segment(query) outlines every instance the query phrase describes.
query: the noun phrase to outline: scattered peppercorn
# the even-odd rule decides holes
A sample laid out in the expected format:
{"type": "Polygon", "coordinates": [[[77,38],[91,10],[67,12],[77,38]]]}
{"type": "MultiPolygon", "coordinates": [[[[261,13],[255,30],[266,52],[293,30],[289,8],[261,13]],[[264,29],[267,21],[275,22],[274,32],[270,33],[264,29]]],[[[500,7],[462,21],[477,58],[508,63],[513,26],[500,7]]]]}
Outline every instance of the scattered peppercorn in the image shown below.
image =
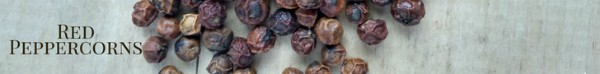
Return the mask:
{"type": "Polygon", "coordinates": [[[180,39],[175,42],[175,52],[180,59],[186,62],[188,62],[198,57],[201,51],[200,48],[201,50],[200,42],[195,39],[190,38],[186,37],[181,37],[183,38],[178,38],[180,39]]]}
{"type": "Polygon", "coordinates": [[[182,72],[178,70],[175,66],[172,65],[168,65],[164,67],[159,71],[159,74],[184,74],[182,72]]]}
{"type": "Polygon", "coordinates": [[[312,28],[315,24],[315,23],[317,20],[317,15],[318,11],[315,9],[297,9],[295,12],[295,13],[297,17],[297,22],[301,25],[308,28],[312,28]]]}
{"type": "Polygon", "coordinates": [[[294,10],[282,9],[277,9],[270,17],[266,25],[268,28],[276,34],[279,35],[287,35],[292,33],[298,27],[298,23],[296,21],[296,16],[292,11],[294,10]]]}
{"type": "Polygon", "coordinates": [[[202,38],[201,40],[203,45],[209,50],[213,52],[220,52],[229,50],[229,47],[233,38],[234,33],[230,29],[226,28],[220,28],[222,29],[205,30],[203,34],[202,33],[202,38]]]}
{"type": "Polygon", "coordinates": [[[361,2],[352,2],[348,4],[346,8],[346,18],[352,23],[356,24],[360,24],[364,22],[369,18],[368,13],[369,13],[369,9],[368,6],[361,2]]]}
{"type": "Polygon", "coordinates": [[[312,62],[312,63],[308,65],[307,69],[305,71],[306,74],[332,74],[331,71],[331,70],[328,66],[324,65],[317,61],[316,61],[312,62]]]}
{"type": "Polygon", "coordinates": [[[166,57],[167,47],[167,41],[162,38],[158,36],[150,36],[144,43],[142,49],[143,50],[142,53],[144,56],[144,57],[148,63],[160,63],[166,57]]]}
{"type": "Polygon", "coordinates": [[[315,48],[317,43],[316,42],[316,37],[314,33],[311,30],[303,28],[300,28],[297,30],[292,34],[291,43],[294,50],[297,54],[307,55],[311,53],[314,49],[315,48]]]}
{"type": "Polygon", "coordinates": [[[246,38],[238,37],[234,37],[233,41],[231,43],[230,49],[228,53],[231,57],[230,59],[236,68],[245,68],[249,67],[249,66],[252,62],[252,57],[253,57],[252,53],[251,53],[248,45],[247,42],[246,38]]]}
{"type": "Polygon", "coordinates": [[[338,66],[343,62],[346,55],[346,50],[343,45],[339,44],[340,45],[330,45],[326,46],[322,49],[321,56],[321,57],[323,64],[330,66],[338,66]]]}
{"type": "Polygon", "coordinates": [[[271,48],[273,48],[277,39],[277,38],[274,33],[265,27],[263,26],[258,26],[256,27],[250,31],[247,37],[248,37],[247,43],[248,43],[250,50],[252,54],[259,54],[268,52],[271,48]]]}
{"type": "Polygon", "coordinates": [[[162,36],[167,40],[172,40],[178,37],[180,33],[179,26],[179,20],[178,22],[177,18],[171,17],[163,17],[161,18],[160,18],[158,22],[158,27],[157,25],[156,30],[160,36],[162,36]]]}
{"type": "Polygon", "coordinates": [[[282,73],[283,74],[305,74],[303,72],[296,68],[290,67],[286,68],[282,73]]]}
{"type": "Polygon", "coordinates": [[[341,23],[337,19],[329,18],[321,18],[319,21],[319,22],[314,29],[315,33],[316,33],[318,38],[323,44],[328,45],[336,45],[340,43],[341,38],[343,34],[343,29],[341,23]]]}
{"type": "Polygon", "coordinates": [[[367,61],[366,63],[363,59],[357,58],[349,58],[345,60],[341,67],[341,74],[367,74],[369,69],[368,70],[368,66],[367,61]]]}
{"type": "Polygon", "coordinates": [[[425,13],[424,4],[420,1],[422,0],[398,0],[393,3],[391,7],[391,13],[393,17],[396,21],[405,25],[406,26],[411,26],[419,24],[421,19],[424,17],[425,13]]]}
{"type": "Polygon", "coordinates": [[[208,1],[204,1],[198,8],[198,17],[197,22],[207,29],[217,29],[223,27],[223,22],[224,22],[226,17],[226,13],[225,6],[215,0],[206,0],[208,1]]]}
{"type": "Polygon", "coordinates": [[[142,0],[137,2],[136,2],[134,6],[134,10],[132,14],[132,20],[134,24],[135,25],[139,27],[146,27],[150,25],[154,20],[157,16],[158,14],[158,10],[156,10],[154,6],[153,6],[149,0],[142,0]]]}
{"type": "Polygon", "coordinates": [[[209,74],[229,74],[233,70],[234,66],[230,60],[230,56],[223,52],[219,53],[218,53],[213,56],[212,59],[206,69],[209,74]]]}
{"type": "Polygon", "coordinates": [[[182,35],[187,36],[196,36],[201,34],[202,32],[201,33],[201,28],[202,28],[200,24],[197,24],[197,14],[185,14],[182,19],[180,23],[180,28],[182,35]]]}
{"type": "Polygon", "coordinates": [[[346,0],[325,0],[323,1],[323,5],[320,9],[321,12],[328,17],[335,17],[341,13],[344,8],[346,4],[346,0]]]}
{"type": "Polygon", "coordinates": [[[152,0],[152,1],[155,6],[160,12],[165,14],[168,15],[175,15],[173,14],[177,13],[180,0],[152,0]]]}
{"type": "Polygon", "coordinates": [[[237,2],[235,9],[236,14],[239,20],[246,25],[255,26],[262,24],[267,18],[269,14],[270,10],[269,4],[268,0],[241,0],[237,2]]]}
{"type": "Polygon", "coordinates": [[[376,20],[368,20],[368,21],[364,23],[359,25],[357,30],[357,34],[358,34],[360,39],[364,42],[370,45],[377,44],[384,40],[387,37],[388,33],[385,21],[383,20],[378,19],[376,20]]]}

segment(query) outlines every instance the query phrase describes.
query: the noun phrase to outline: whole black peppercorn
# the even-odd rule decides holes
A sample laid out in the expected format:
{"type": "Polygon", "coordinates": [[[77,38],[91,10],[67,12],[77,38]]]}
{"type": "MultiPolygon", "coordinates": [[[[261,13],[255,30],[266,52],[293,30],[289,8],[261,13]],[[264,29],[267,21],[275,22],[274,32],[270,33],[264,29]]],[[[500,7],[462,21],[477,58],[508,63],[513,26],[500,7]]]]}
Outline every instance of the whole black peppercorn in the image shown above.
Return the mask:
{"type": "Polygon", "coordinates": [[[340,45],[329,45],[323,48],[321,54],[321,58],[323,62],[323,64],[330,66],[338,66],[343,62],[346,55],[346,50],[343,45],[339,44],[340,45]]]}
{"type": "Polygon", "coordinates": [[[159,71],[159,74],[184,74],[182,72],[178,70],[175,66],[172,65],[168,65],[164,67],[159,71]]]}
{"type": "Polygon", "coordinates": [[[187,7],[192,8],[196,8],[205,0],[181,0],[181,4],[186,6],[187,7]]]}
{"type": "Polygon", "coordinates": [[[231,73],[232,69],[233,71],[234,66],[230,60],[230,56],[225,53],[219,53],[215,54],[212,58],[212,59],[206,69],[209,74],[227,74],[231,73]]]}
{"type": "Polygon", "coordinates": [[[368,70],[368,66],[367,61],[366,63],[363,59],[357,58],[349,58],[345,60],[341,67],[341,74],[367,74],[369,69],[368,70]]]}
{"type": "Polygon", "coordinates": [[[196,36],[201,34],[202,32],[201,33],[201,28],[202,28],[200,24],[197,24],[197,14],[185,14],[182,19],[180,23],[180,30],[182,34],[182,35],[187,36],[196,36]]]}
{"type": "Polygon", "coordinates": [[[315,26],[314,30],[318,38],[323,44],[328,45],[336,45],[340,43],[343,33],[343,29],[341,23],[337,19],[329,18],[322,18],[318,21],[320,22],[315,26]]]}
{"type": "Polygon", "coordinates": [[[361,2],[351,2],[353,3],[349,3],[346,8],[346,15],[348,20],[352,23],[356,24],[360,24],[364,22],[369,18],[368,16],[369,10],[368,6],[361,2]]]}
{"type": "Polygon", "coordinates": [[[143,50],[142,53],[144,56],[144,57],[148,63],[159,63],[166,57],[167,47],[167,41],[162,38],[158,36],[150,36],[144,43],[142,49],[143,50]]]}
{"type": "Polygon", "coordinates": [[[143,0],[136,2],[136,4],[134,6],[134,10],[131,17],[134,24],[135,25],[139,27],[145,27],[149,26],[152,22],[157,16],[158,15],[158,11],[155,8],[151,3],[149,0],[143,0]]]}
{"type": "Polygon", "coordinates": [[[307,69],[305,71],[306,74],[332,74],[331,71],[331,70],[328,66],[324,65],[317,61],[316,61],[312,62],[312,63],[308,65],[307,69]]]}
{"type": "Polygon", "coordinates": [[[159,19],[157,24],[158,24],[156,28],[156,30],[160,36],[162,36],[167,40],[172,40],[176,38],[180,35],[179,24],[179,20],[178,22],[177,18],[171,17],[163,17],[159,19]]]}
{"type": "Polygon", "coordinates": [[[230,59],[236,68],[245,68],[249,67],[249,66],[252,62],[252,57],[253,57],[252,53],[251,53],[246,39],[241,37],[234,37],[233,41],[231,43],[230,49],[228,53],[231,57],[230,59]]]}
{"type": "Polygon", "coordinates": [[[283,74],[305,74],[303,72],[296,68],[290,67],[286,68],[282,73],[283,74]]]}
{"type": "Polygon", "coordinates": [[[226,17],[226,13],[225,6],[215,0],[207,0],[209,1],[204,1],[198,8],[198,17],[197,22],[207,29],[217,29],[222,27],[226,17]]]}
{"type": "Polygon", "coordinates": [[[239,69],[235,69],[233,72],[233,74],[257,74],[256,70],[253,68],[249,67],[247,68],[239,69]]]}
{"type": "Polygon", "coordinates": [[[368,20],[368,21],[364,23],[359,25],[357,30],[357,34],[358,34],[360,39],[364,42],[370,45],[377,44],[384,40],[387,37],[388,33],[385,21],[383,20],[378,19],[376,20],[368,20]]]}
{"type": "Polygon", "coordinates": [[[237,2],[235,9],[236,14],[241,22],[247,25],[254,26],[256,26],[262,24],[266,19],[269,14],[269,11],[270,9],[268,0],[241,0],[237,2]]]}
{"type": "Polygon", "coordinates": [[[317,20],[317,16],[318,10],[314,9],[297,9],[295,12],[295,13],[297,16],[297,22],[301,25],[308,28],[312,28],[315,24],[317,20]]]}
{"type": "Polygon", "coordinates": [[[298,8],[298,6],[295,1],[296,0],[276,0],[277,6],[282,8],[289,9],[294,9],[298,8]]]}
{"type": "Polygon", "coordinates": [[[295,31],[298,26],[298,24],[296,21],[296,17],[294,13],[293,15],[293,10],[281,9],[277,9],[273,14],[268,20],[267,27],[271,30],[278,35],[286,35],[290,34],[294,31],[295,31]]]}
{"type": "Polygon", "coordinates": [[[200,48],[201,50],[200,42],[194,39],[185,37],[181,37],[183,38],[178,38],[180,39],[175,42],[175,52],[180,59],[186,62],[188,62],[198,57],[201,51],[200,48]]]}
{"type": "Polygon", "coordinates": [[[250,49],[253,54],[259,54],[268,52],[274,46],[277,39],[277,38],[274,33],[266,28],[267,27],[262,26],[258,26],[256,27],[250,31],[247,37],[248,37],[247,43],[248,43],[250,49]]]}
{"type": "Polygon", "coordinates": [[[295,0],[296,3],[300,9],[317,9],[321,7],[322,5],[323,0],[295,0]]]}
{"type": "Polygon", "coordinates": [[[303,28],[300,28],[297,30],[292,34],[291,43],[294,50],[297,54],[307,55],[311,53],[314,49],[316,46],[316,36],[311,30],[303,28]]]}
{"type": "Polygon", "coordinates": [[[393,17],[397,22],[402,23],[406,26],[411,26],[419,24],[421,19],[424,17],[425,13],[424,4],[420,1],[422,0],[398,0],[393,3],[391,7],[391,13],[393,17]]]}
{"type": "Polygon", "coordinates": [[[180,0],[152,0],[153,3],[158,10],[162,13],[169,15],[174,15],[178,10],[178,8],[180,0]]]}
{"type": "Polygon", "coordinates": [[[209,50],[215,52],[220,52],[229,50],[229,47],[233,38],[234,33],[230,29],[226,28],[221,28],[223,29],[205,30],[203,34],[202,33],[202,38],[201,40],[203,45],[209,50]]]}
{"type": "Polygon", "coordinates": [[[390,4],[394,2],[393,0],[372,0],[372,3],[379,6],[385,6],[390,4]]]}
{"type": "Polygon", "coordinates": [[[323,1],[323,5],[320,9],[320,11],[328,17],[335,17],[341,13],[344,8],[346,4],[346,0],[325,0],[323,1]]]}

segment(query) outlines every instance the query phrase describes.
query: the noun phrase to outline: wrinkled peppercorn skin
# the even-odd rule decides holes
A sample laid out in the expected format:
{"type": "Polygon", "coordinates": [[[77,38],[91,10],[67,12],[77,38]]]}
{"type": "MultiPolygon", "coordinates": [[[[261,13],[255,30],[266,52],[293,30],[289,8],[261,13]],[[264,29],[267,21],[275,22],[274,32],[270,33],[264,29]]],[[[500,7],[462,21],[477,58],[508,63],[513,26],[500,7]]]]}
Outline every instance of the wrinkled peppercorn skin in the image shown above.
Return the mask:
{"type": "Polygon", "coordinates": [[[383,20],[378,19],[376,20],[368,20],[368,21],[364,23],[359,25],[357,30],[357,34],[358,34],[360,39],[364,42],[370,45],[377,44],[378,44],[383,41],[387,37],[388,33],[385,21],[383,20]]]}
{"type": "Polygon", "coordinates": [[[183,38],[178,38],[180,39],[176,41],[174,47],[175,45],[175,52],[180,59],[186,62],[192,61],[193,59],[198,58],[199,55],[201,50],[200,42],[194,39],[186,37],[181,37],[183,38]]]}
{"type": "Polygon", "coordinates": [[[252,62],[253,55],[250,51],[249,47],[247,43],[247,39],[240,37],[234,37],[233,41],[231,42],[230,51],[228,53],[231,57],[230,59],[233,63],[236,68],[245,68],[249,67],[249,66],[252,62]]]}
{"type": "Polygon", "coordinates": [[[216,53],[212,58],[212,59],[206,69],[209,74],[227,74],[231,73],[234,68],[234,66],[232,62],[230,60],[230,56],[225,53],[216,53]]]}
{"type": "Polygon", "coordinates": [[[282,8],[289,9],[294,9],[298,8],[298,6],[295,1],[296,0],[275,0],[277,4],[277,6],[282,8]]]}
{"type": "Polygon", "coordinates": [[[226,12],[225,8],[227,8],[219,2],[212,0],[207,0],[209,1],[204,1],[198,8],[198,20],[197,22],[207,29],[217,29],[223,27],[223,23],[225,20],[226,16],[226,12]]]}
{"type": "Polygon", "coordinates": [[[268,20],[268,22],[266,26],[272,31],[278,35],[286,35],[290,34],[298,28],[298,24],[296,21],[296,17],[294,13],[293,15],[293,10],[281,9],[277,9],[273,14],[268,20]]]}
{"type": "Polygon", "coordinates": [[[395,1],[391,0],[372,0],[372,3],[379,6],[385,6],[393,3],[395,1]]]}
{"type": "Polygon", "coordinates": [[[317,20],[318,10],[314,9],[297,9],[295,12],[297,17],[297,21],[300,25],[308,28],[312,28],[315,24],[317,20]]]}
{"type": "Polygon", "coordinates": [[[247,43],[248,43],[250,49],[253,54],[259,54],[268,52],[269,50],[273,48],[277,39],[277,38],[274,33],[267,28],[263,26],[258,26],[256,27],[250,31],[247,37],[248,37],[247,43]]]}
{"type": "Polygon", "coordinates": [[[189,8],[196,8],[205,0],[181,0],[181,4],[189,8]]]}
{"type": "Polygon", "coordinates": [[[152,0],[152,1],[155,6],[160,12],[165,14],[168,15],[175,15],[173,14],[177,13],[180,0],[152,0]]]}
{"type": "Polygon", "coordinates": [[[323,44],[328,45],[336,45],[340,43],[342,35],[343,35],[343,28],[341,24],[337,19],[329,18],[321,18],[319,21],[319,22],[314,29],[315,33],[316,33],[317,37],[323,44]]]}
{"type": "Polygon", "coordinates": [[[187,36],[196,36],[201,34],[202,32],[202,28],[200,24],[197,24],[197,14],[185,14],[182,19],[180,23],[180,30],[182,34],[182,35],[187,36]]]}
{"type": "Polygon", "coordinates": [[[150,25],[158,15],[158,10],[156,10],[154,6],[153,6],[149,0],[143,0],[136,2],[136,4],[134,6],[134,10],[132,14],[132,20],[134,24],[135,25],[139,27],[146,27],[150,25]]]}
{"type": "Polygon", "coordinates": [[[368,66],[367,61],[366,63],[363,59],[357,58],[349,58],[345,60],[341,67],[341,74],[367,74],[369,69],[368,70],[368,66]]]}
{"type": "Polygon", "coordinates": [[[268,0],[241,0],[237,2],[235,9],[236,14],[239,20],[243,23],[247,25],[253,26],[257,26],[263,23],[267,18],[269,14],[270,10],[270,8],[268,0]]]}
{"type": "Polygon", "coordinates": [[[348,4],[346,8],[346,17],[351,23],[356,24],[360,24],[366,21],[368,20],[366,19],[370,18],[368,16],[369,10],[368,6],[361,2],[355,2],[348,4]]]}
{"type": "Polygon", "coordinates": [[[167,41],[162,38],[158,36],[150,36],[144,43],[142,49],[143,50],[142,53],[144,56],[144,57],[148,63],[160,63],[166,57],[167,51],[167,41]]]}
{"type": "Polygon", "coordinates": [[[312,62],[312,63],[308,65],[307,69],[305,71],[306,74],[332,74],[330,67],[329,67],[325,65],[320,63],[321,62],[316,61],[312,62]]]}
{"type": "Polygon", "coordinates": [[[302,71],[296,68],[289,67],[285,69],[282,73],[283,74],[304,74],[302,71]]]}
{"type": "Polygon", "coordinates": [[[296,3],[300,9],[319,9],[323,4],[323,2],[322,4],[323,0],[295,0],[296,3]]]}
{"type": "Polygon", "coordinates": [[[168,65],[164,67],[159,71],[159,74],[184,74],[182,72],[178,70],[175,66],[172,65],[168,65]]]}
{"type": "Polygon", "coordinates": [[[203,45],[209,50],[213,52],[220,52],[229,50],[229,45],[230,47],[231,42],[233,39],[234,34],[231,29],[225,28],[221,28],[223,29],[205,30],[203,34],[202,33],[202,38],[201,40],[203,45]]]}
{"type": "Polygon", "coordinates": [[[311,30],[303,28],[301,28],[297,30],[292,34],[291,43],[294,50],[297,54],[307,55],[309,54],[315,49],[316,45],[316,36],[311,30]]]}
{"type": "Polygon", "coordinates": [[[339,15],[342,11],[344,8],[346,4],[346,0],[323,0],[323,5],[320,9],[321,12],[328,17],[335,17],[339,15]]]}
{"type": "Polygon", "coordinates": [[[248,67],[249,68],[238,69],[234,70],[233,73],[234,74],[257,74],[256,70],[254,68],[248,67]]]}
{"type": "Polygon", "coordinates": [[[346,55],[346,50],[343,45],[339,44],[340,45],[334,45],[332,46],[330,45],[323,48],[321,53],[321,57],[323,64],[330,66],[338,66],[343,63],[344,59],[346,55]]]}
{"type": "Polygon", "coordinates": [[[421,19],[424,17],[425,13],[424,4],[420,1],[422,0],[400,0],[394,2],[391,7],[391,13],[393,17],[396,21],[405,25],[406,26],[411,26],[419,24],[421,19]]]}
{"type": "Polygon", "coordinates": [[[167,40],[172,40],[176,38],[180,35],[179,24],[179,20],[178,22],[177,18],[171,17],[163,17],[161,18],[160,18],[157,24],[158,24],[156,28],[156,30],[160,36],[162,36],[167,40]]]}

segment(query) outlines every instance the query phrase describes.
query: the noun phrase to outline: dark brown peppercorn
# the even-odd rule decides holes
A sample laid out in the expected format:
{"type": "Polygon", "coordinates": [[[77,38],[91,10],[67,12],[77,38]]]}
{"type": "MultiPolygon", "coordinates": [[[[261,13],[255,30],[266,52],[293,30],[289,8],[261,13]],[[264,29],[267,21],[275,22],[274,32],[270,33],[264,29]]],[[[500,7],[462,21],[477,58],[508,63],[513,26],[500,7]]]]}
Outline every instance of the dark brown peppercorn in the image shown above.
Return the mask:
{"type": "Polygon", "coordinates": [[[181,0],[152,0],[152,1],[155,6],[160,12],[165,14],[168,15],[173,15],[178,11],[178,7],[180,3],[178,2],[181,0]]]}
{"type": "Polygon", "coordinates": [[[202,38],[201,40],[203,45],[209,50],[213,52],[218,52],[225,51],[229,50],[229,47],[233,38],[234,33],[230,29],[226,28],[221,28],[223,29],[205,30],[206,31],[202,34],[202,38]]]}
{"type": "Polygon", "coordinates": [[[369,10],[368,6],[361,2],[353,2],[348,4],[345,11],[346,11],[346,16],[348,20],[352,23],[356,24],[360,24],[364,22],[369,18],[368,16],[369,10]]]}
{"type": "Polygon", "coordinates": [[[142,50],[143,49],[142,53],[144,56],[144,57],[148,63],[159,63],[166,57],[167,51],[167,41],[162,38],[158,36],[151,36],[144,42],[143,46],[142,50]]]}
{"type": "Polygon", "coordinates": [[[337,19],[329,18],[321,18],[314,29],[315,33],[316,33],[318,38],[323,44],[330,45],[336,45],[340,43],[343,33],[343,29],[341,23],[337,19]]]}
{"type": "Polygon", "coordinates": [[[324,65],[317,61],[316,61],[312,62],[312,63],[308,65],[307,69],[305,71],[306,74],[332,74],[331,71],[331,70],[328,66],[324,65]]]}
{"type": "Polygon", "coordinates": [[[294,9],[298,8],[298,6],[295,1],[296,0],[276,0],[277,6],[282,8],[289,9],[294,9]]]}
{"type": "Polygon", "coordinates": [[[136,4],[134,6],[134,10],[132,14],[132,20],[134,24],[135,25],[139,27],[146,27],[150,25],[157,16],[158,15],[158,11],[155,8],[151,3],[149,0],[143,0],[136,2],[136,4]]]}
{"type": "Polygon", "coordinates": [[[183,38],[178,38],[180,39],[176,41],[174,47],[175,45],[175,52],[180,59],[186,62],[188,62],[198,57],[201,51],[200,48],[201,50],[200,42],[194,39],[185,37],[181,37],[183,38]]]}
{"type": "Polygon", "coordinates": [[[159,74],[184,74],[182,72],[178,70],[175,66],[171,65],[168,65],[164,67],[160,70],[159,74]]]}
{"type": "Polygon", "coordinates": [[[269,14],[270,10],[269,4],[268,0],[241,0],[237,2],[235,9],[236,14],[241,22],[247,25],[254,26],[260,25],[261,24],[265,21],[269,14]]]}
{"type": "Polygon", "coordinates": [[[357,30],[357,34],[358,34],[360,39],[364,42],[370,45],[377,44],[384,40],[387,37],[388,33],[385,21],[383,20],[378,19],[376,20],[368,20],[368,21],[364,23],[359,25],[357,30]]]}
{"type": "Polygon", "coordinates": [[[311,30],[303,28],[300,28],[297,30],[292,34],[291,43],[294,50],[297,54],[307,55],[311,53],[314,49],[316,46],[316,36],[311,30]]]}
{"type": "Polygon", "coordinates": [[[274,45],[277,39],[277,38],[274,33],[266,28],[267,27],[262,26],[258,26],[256,27],[250,31],[247,37],[248,37],[248,41],[247,42],[252,53],[255,54],[259,54],[268,52],[274,45]]]}
{"type": "Polygon", "coordinates": [[[298,26],[298,24],[296,21],[296,17],[294,13],[293,15],[293,10],[281,9],[277,9],[273,14],[268,20],[267,27],[271,30],[278,35],[286,35],[290,34],[294,31],[295,31],[298,26]]]}
{"type": "Polygon", "coordinates": [[[300,9],[317,9],[321,7],[322,5],[323,0],[295,0],[296,3],[300,9]]]}
{"type": "Polygon", "coordinates": [[[205,0],[181,0],[182,5],[184,5],[189,8],[196,8],[205,0]]]}
{"type": "Polygon", "coordinates": [[[215,0],[209,0],[204,2],[199,6],[198,15],[198,20],[197,22],[207,29],[217,29],[222,27],[226,17],[225,6],[215,0]]]}
{"type": "Polygon", "coordinates": [[[367,74],[369,69],[368,70],[368,66],[367,61],[366,63],[363,59],[357,58],[349,58],[347,59],[346,59],[342,65],[341,70],[341,74],[367,74]]]}
{"type": "Polygon", "coordinates": [[[343,45],[339,44],[340,45],[332,45],[334,46],[329,45],[323,48],[321,54],[321,58],[323,62],[323,64],[330,66],[339,66],[342,62],[343,64],[344,59],[346,55],[346,50],[343,45]]]}
{"type": "Polygon", "coordinates": [[[250,67],[242,69],[237,69],[233,71],[233,74],[257,74],[256,70],[253,68],[250,67]]]}
{"type": "Polygon", "coordinates": [[[233,41],[232,42],[230,47],[230,51],[228,53],[231,57],[230,59],[233,63],[236,68],[245,68],[249,67],[249,66],[252,62],[252,57],[253,57],[252,53],[251,53],[246,39],[241,37],[234,37],[233,41]]]}
{"type": "Polygon", "coordinates": [[[231,73],[232,69],[233,71],[234,66],[230,60],[230,56],[225,53],[219,53],[215,54],[212,58],[212,59],[206,69],[209,74],[227,74],[231,73]]]}
{"type": "Polygon", "coordinates": [[[372,0],[372,3],[379,6],[385,6],[390,4],[394,2],[393,0],[372,0]]]}
{"type": "Polygon", "coordinates": [[[424,4],[420,1],[422,0],[398,0],[393,3],[391,7],[391,13],[393,17],[397,22],[402,23],[406,26],[411,26],[419,24],[421,19],[424,17],[425,13],[424,4]]]}
{"type": "Polygon", "coordinates": [[[178,22],[177,18],[169,17],[164,17],[160,18],[158,22],[158,26],[156,27],[156,31],[157,31],[159,35],[163,36],[166,40],[172,40],[178,37],[180,33],[179,26],[179,20],[178,22]]]}
{"type": "Polygon", "coordinates": [[[296,68],[290,67],[286,68],[282,73],[283,74],[305,74],[303,72],[296,68]]]}
{"type": "Polygon", "coordinates": [[[317,15],[318,11],[315,9],[306,9],[308,10],[302,9],[297,9],[295,12],[297,16],[297,22],[301,25],[308,28],[312,28],[315,24],[315,23],[317,20],[317,15]]]}
{"type": "Polygon", "coordinates": [[[320,9],[320,11],[328,17],[335,17],[341,13],[344,8],[346,4],[346,0],[325,0],[323,1],[323,5],[320,9]]]}
{"type": "Polygon", "coordinates": [[[197,14],[185,14],[182,19],[180,23],[180,28],[182,35],[187,36],[193,36],[200,35],[202,33],[201,30],[201,25],[199,24],[197,24],[197,14]]]}

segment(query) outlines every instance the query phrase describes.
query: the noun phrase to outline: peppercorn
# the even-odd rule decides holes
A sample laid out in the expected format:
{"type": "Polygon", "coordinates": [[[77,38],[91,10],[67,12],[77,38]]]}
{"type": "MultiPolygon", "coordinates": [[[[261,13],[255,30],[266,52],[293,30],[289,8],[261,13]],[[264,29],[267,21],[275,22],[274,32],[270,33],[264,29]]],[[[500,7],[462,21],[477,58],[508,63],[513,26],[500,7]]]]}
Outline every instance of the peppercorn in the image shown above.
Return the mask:
{"type": "Polygon", "coordinates": [[[311,53],[314,49],[316,46],[316,40],[315,35],[311,30],[303,28],[299,28],[299,29],[295,31],[292,35],[291,42],[293,49],[297,54],[307,55],[311,53]]]}
{"type": "Polygon", "coordinates": [[[185,5],[187,7],[192,8],[196,8],[205,0],[181,0],[181,4],[185,5]]]}
{"type": "Polygon", "coordinates": [[[250,26],[256,26],[262,24],[267,18],[269,14],[269,11],[270,9],[268,0],[239,0],[241,1],[237,2],[235,9],[236,14],[239,20],[243,23],[250,26]]]}
{"type": "Polygon", "coordinates": [[[295,1],[296,0],[276,0],[277,6],[282,8],[289,9],[294,9],[298,8],[298,6],[295,1]]]}
{"type": "Polygon", "coordinates": [[[368,6],[361,2],[351,2],[353,3],[349,3],[346,8],[346,16],[349,22],[350,21],[352,23],[356,24],[360,24],[364,22],[370,17],[368,15],[369,11],[368,13],[369,9],[368,6]]]}
{"type": "Polygon", "coordinates": [[[321,53],[321,57],[323,64],[330,66],[337,66],[341,64],[343,62],[346,55],[346,50],[343,45],[339,44],[340,45],[329,45],[323,48],[321,53]]]}
{"type": "Polygon", "coordinates": [[[322,5],[323,0],[295,0],[296,3],[300,9],[319,9],[322,5]]]}
{"type": "Polygon", "coordinates": [[[331,71],[331,69],[327,66],[322,64],[317,61],[316,61],[312,62],[312,63],[308,65],[307,69],[305,71],[306,74],[332,74],[331,71]]]}
{"type": "Polygon", "coordinates": [[[248,37],[247,43],[248,43],[250,50],[252,54],[259,54],[268,52],[274,46],[277,39],[277,38],[274,33],[266,28],[267,27],[262,26],[258,26],[256,27],[250,31],[247,37],[248,37]]]}
{"type": "Polygon", "coordinates": [[[343,34],[343,29],[341,23],[337,19],[329,18],[321,18],[319,21],[319,22],[314,29],[315,32],[318,38],[323,44],[328,45],[336,45],[340,43],[341,38],[343,34]]]}
{"type": "Polygon", "coordinates": [[[364,42],[370,45],[377,44],[384,40],[387,37],[388,33],[385,21],[383,20],[378,19],[376,20],[368,20],[368,21],[364,23],[359,25],[357,30],[357,34],[358,34],[360,39],[364,42]]]}
{"type": "Polygon", "coordinates": [[[152,0],[152,1],[155,6],[160,12],[165,14],[168,15],[174,15],[176,12],[177,14],[179,3],[180,5],[179,1],[181,0],[152,0]]]}
{"type": "Polygon", "coordinates": [[[363,59],[357,58],[349,58],[345,60],[341,67],[341,74],[367,74],[369,69],[368,70],[368,65],[363,59]]]}
{"type": "Polygon", "coordinates": [[[317,20],[317,15],[318,11],[315,9],[297,9],[295,12],[295,13],[297,17],[297,22],[301,25],[308,28],[312,28],[315,24],[315,23],[317,20]]]}
{"type": "Polygon", "coordinates": [[[182,35],[187,36],[193,36],[200,35],[202,33],[201,30],[201,25],[199,24],[197,24],[197,14],[185,14],[182,19],[180,23],[180,28],[182,35]]]}
{"type": "Polygon", "coordinates": [[[406,26],[411,26],[419,24],[421,19],[424,17],[425,13],[424,4],[420,1],[422,0],[398,0],[393,3],[391,7],[391,13],[393,17],[397,22],[402,23],[406,26]]]}
{"type": "Polygon", "coordinates": [[[143,0],[136,2],[134,6],[134,10],[131,17],[134,24],[135,25],[139,27],[146,27],[150,25],[157,16],[158,15],[158,11],[155,8],[151,3],[149,0],[143,0]]]}
{"type": "Polygon", "coordinates": [[[200,48],[201,47],[199,41],[198,41],[195,39],[190,38],[186,37],[181,37],[183,38],[178,38],[180,39],[175,42],[175,52],[180,59],[186,62],[188,62],[198,57],[201,51],[200,48]]]}
{"type": "Polygon", "coordinates": [[[303,72],[296,68],[290,67],[286,68],[282,73],[283,74],[305,74],[303,72]]]}
{"type": "Polygon", "coordinates": [[[215,0],[206,0],[208,1],[204,1],[198,8],[198,17],[197,22],[207,29],[216,29],[221,28],[226,17],[226,13],[225,6],[215,0]]]}
{"type": "Polygon", "coordinates": [[[247,68],[239,69],[235,69],[233,72],[233,74],[257,74],[256,70],[253,68],[249,67],[247,68]]]}
{"type": "Polygon", "coordinates": [[[143,50],[142,53],[144,56],[144,57],[148,63],[159,63],[166,57],[167,47],[167,41],[162,38],[158,36],[150,36],[144,43],[142,49],[143,50]]]}
{"type": "Polygon", "coordinates": [[[182,72],[178,70],[175,66],[171,65],[166,65],[168,66],[164,66],[159,72],[159,74],[184,74],[182,72]]]}
{"type": "Polygon", "coordinates": [[[251,53],[248,45],[247,42],[246,38],[238,37],[234,37],[234,38],[231,44],[230,49],[228,53],[231,57],[230,59],[236,68],[245,68],[249,67],[249,66],[252,62],[252,57],[253,57],[252,53],[251,53]]]}
{"type": "Polygon", "coordinates": [[[394,2],[393,0],[372,0],[372,3],[379,6],[385,6],[390,4],[394,2]]]}
{"type": "Polygon", "coordinates": [[[292,13],[293,10],[283,9],[277,9],[268,20],[267,25],[268,28],[276,34],[279,35],[287,35],[292,33],[297,28],[299,23],[296,22],[296,18],[295,14],[292,13]]]}
{"type": "Polygon", "coordinates": [[[323,5],[320,9],[321,12],[328,17],[335,17],[341,13],[344,8],[346,4],[346,0],[325,0],[323,1],[323,5]]]}
{"type": "Polygon", "coordinates": [[[202,33],[202,38],[201,40],[203,45],[209,50],[213,52],[220,52],[229,50],[229,47],[233,38],[234,33],[230,29],[226,28],[221,28],[223,29],[205,30],[203,34],[202,33]]]}
{"type": "Polygon", "coordinates": [[[234,66],[230,60],[230,56],[223,52],[222,52],[215,54],[212,58],[212,59],[206,69],[209,74],[229,74],[233,70],[234,66]]]}
{"type": "Polygon", "coordinates": [[[158,22],[158,27],[157,25],[156,30],[160,36],[162,36],[167,40],[172,40],[178,37],[180,33],[179,26],[179,20],[178,22],[177,18],[171,17],[163,17],[161,18],[160,18],[158,22]]]}

